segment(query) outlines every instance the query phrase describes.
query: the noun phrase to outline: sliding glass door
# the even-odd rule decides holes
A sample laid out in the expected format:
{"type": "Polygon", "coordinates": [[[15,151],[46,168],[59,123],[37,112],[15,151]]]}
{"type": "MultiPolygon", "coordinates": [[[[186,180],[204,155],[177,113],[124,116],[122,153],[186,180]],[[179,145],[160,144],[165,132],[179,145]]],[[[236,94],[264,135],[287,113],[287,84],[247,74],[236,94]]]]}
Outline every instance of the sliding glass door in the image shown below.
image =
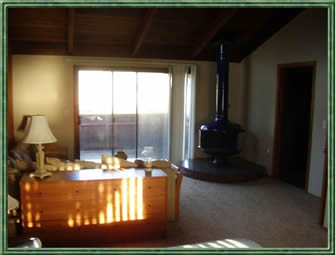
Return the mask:
{"type": "Polygon", "coordinates": [[[82,159],[93,160],[97,160],[98,153],[110,154],[113,142],[112,129],[113,96],[113,88],[110,84],[113,79],[113,73],[108,71],[93,71],[87,70],[83,71],[79,70],[78,73],[78,80],[79,122],[78,120],[79,128],[79,135],[80,157],[82,159]]]}
{"type": "Polygon", "coordinates": [[[113,108],[112,119],[113,121],[112,126],[113,130],[113,134],[112,138],[114,142],[110,148],[113,155],[119,151],[123,151],[127,154],[129,158],[135,158],[138,156],[137,143],[137,137],[136,133],[137,125],[137,95],[136,72],[113,72],[113,81],[112,85],[113,89],[113,108]]]}
{"type": "Polygon", "coordinates": [[[153,147],[154,156],[152,157],[159,159],[168,159],[169,151],[169,108],[170,90],[168,74],[162,73],[147,73],[143,72],[138,74],[137,78],[138,84],[138,96],[137,100],[138,110],[138,148],[139,152],[143,151],[145,147],[149,146],[153,147]]]}
{"type": "Polygon", "coordinates": [[[160,159],[169,159],[169,112],[170,92],[169,77],[168,73],[154,72],[120,71],[98,70],[78,70],[77,75],[78,79],[78,116],[79,150],[81,159],[99,162],[101,159],[101,154],[113,155],[120,151],[126,152],[129,158],[138,158],[145,147],[149,146],[153,148],[155,158],[160,159]]]}

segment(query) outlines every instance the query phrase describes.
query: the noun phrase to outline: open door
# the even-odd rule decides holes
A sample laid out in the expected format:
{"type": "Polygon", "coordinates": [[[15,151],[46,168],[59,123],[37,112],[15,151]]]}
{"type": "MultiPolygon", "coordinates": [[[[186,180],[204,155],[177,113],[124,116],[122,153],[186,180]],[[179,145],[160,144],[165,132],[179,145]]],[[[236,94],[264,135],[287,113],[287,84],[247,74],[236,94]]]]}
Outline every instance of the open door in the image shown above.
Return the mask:
{"type": "Polygon", "coordinates": [[[283,181],[304,189],[307,191],[308,184],[310,153],[314,103],[313,104],[315,71],[315,62],[308,62],[302,63],[278,65],[278,80],[276,108],[275,131],[273,155],[273,175],[283,181]]]}

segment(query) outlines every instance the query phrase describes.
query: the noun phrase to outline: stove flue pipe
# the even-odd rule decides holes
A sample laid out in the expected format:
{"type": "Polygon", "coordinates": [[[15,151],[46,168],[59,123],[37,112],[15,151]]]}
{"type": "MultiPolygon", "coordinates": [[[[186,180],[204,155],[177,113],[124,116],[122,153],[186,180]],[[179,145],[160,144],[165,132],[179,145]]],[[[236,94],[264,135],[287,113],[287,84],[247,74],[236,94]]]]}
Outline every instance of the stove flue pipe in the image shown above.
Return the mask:
{"type": "Polygon", "coordinates": [[[218,55],[217,66],[217,79],[216,94],[217,98],[216,99],[216,109],[217,107],[216,115],[216,121],[221,122],[225,125],[228,121],[228,101],[229,85],[228,83],[229,79],[228,74],[229,76],[229,64],[226,53],[225,54],[224,47],[224,43],[220,42],[218,55]]]}
{"type": "Polygon", "coordinates": [[[228,75],[229,71],[229,63],[225,51],[223,42],[220,42],[218,53],[217,66],[216,100],[217,105],[217,109],[215,121],[203,124],[199,130],[199,148],[204,152],[208,153],[214,157],[213,164],[218,165],[223,164],[226,158],[235,154],[239,153],[239,148],[238,137],[239,133],[243,131],[240,125],[229,121],[228,118],[228,100],[229,96],[228,83],[229,79],[228,75]]]}

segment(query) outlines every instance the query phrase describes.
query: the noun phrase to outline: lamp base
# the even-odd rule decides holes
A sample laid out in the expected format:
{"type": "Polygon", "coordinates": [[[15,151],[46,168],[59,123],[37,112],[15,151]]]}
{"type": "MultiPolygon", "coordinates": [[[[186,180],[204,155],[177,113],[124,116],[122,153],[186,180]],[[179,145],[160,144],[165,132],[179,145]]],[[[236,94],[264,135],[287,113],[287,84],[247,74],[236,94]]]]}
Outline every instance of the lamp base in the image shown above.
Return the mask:
{"type": "Polygon", "coordinates": [[[48,176],[49,176],[53,175],[51,173],[44,170],[38,170],[30,174],[30,177],[33,178],[35,177],[38,178],[42,179],[48,176]]]}

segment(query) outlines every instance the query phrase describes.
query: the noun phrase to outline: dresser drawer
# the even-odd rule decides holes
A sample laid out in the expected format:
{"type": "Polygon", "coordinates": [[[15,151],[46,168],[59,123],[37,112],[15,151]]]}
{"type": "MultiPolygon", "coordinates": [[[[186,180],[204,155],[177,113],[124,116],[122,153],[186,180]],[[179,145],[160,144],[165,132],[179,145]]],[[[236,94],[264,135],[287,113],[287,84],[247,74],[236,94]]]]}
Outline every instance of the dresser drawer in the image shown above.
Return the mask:
{"type": "Polygon", "coordinates": [[[165,217],[166,205],[165,196],[157,196],[153,197],[144,197],[141,201],[136,199],[124,201],[117,201],[113,198],[109,201],[105,199],[97,200],[80,200],[76,201],[72,200],[56,201],[48,200],[50,201],[41,201],[36,198],[30,202],[26,203],[22,203],[22,219],[26,221],[62,220],[77,219],[98,219],[103,218],[106,220],[121,221],[124,217],[128,219],[144,219],[152,217],[165,217]]]}
{"type": "Polygon", "coordinates": [[[166,178],[147,179],[139,178],[127,178],[122,180],[118,179],[105,181],[84,181],[62,182],[51,182],[45,183],[41,182],[29,183],[20,183],[21,197],[22,201],[25,202],[36,201],[36,199],[40,201],[46,202],[49,200],[57,201],[72,200],[94,200],[113,195],[117,192],[122,196],[123,192],[130,193],[135,193],[142,192],[143,197],[152,197],[165,195],[167,185],[166,178]]]}

